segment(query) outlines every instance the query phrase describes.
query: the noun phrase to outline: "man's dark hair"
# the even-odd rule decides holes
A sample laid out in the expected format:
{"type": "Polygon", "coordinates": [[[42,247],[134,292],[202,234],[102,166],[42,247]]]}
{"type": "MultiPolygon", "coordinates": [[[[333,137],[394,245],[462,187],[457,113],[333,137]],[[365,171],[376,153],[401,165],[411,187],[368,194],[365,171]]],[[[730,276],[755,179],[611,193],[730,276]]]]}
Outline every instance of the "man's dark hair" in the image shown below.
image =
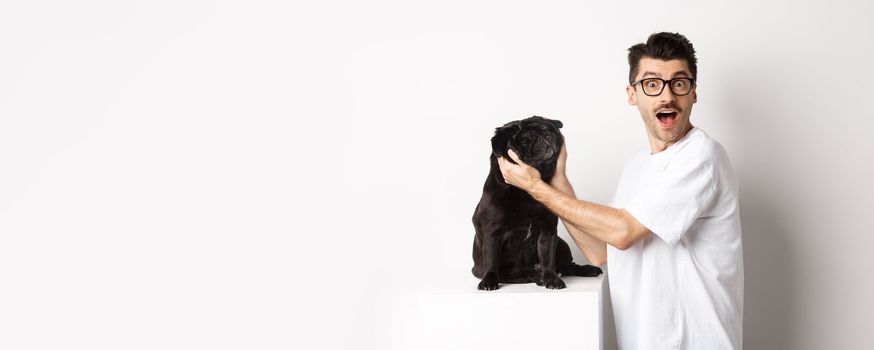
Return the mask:
{"type": "Polygon", "coordinates": [[[695,51],[690,41],[684,36],[678,33],[661,32],[650,35],[646,43],[639,43],[629,48],[628,60],[630,68],[629,77],[629,84],[634,83],[639,67],[639,63],[642,58],[646,57],[663,60],[682,59],[686,60],[688,66],[693,79],[697,78],[697,60],[695,56],[695,51]]]}

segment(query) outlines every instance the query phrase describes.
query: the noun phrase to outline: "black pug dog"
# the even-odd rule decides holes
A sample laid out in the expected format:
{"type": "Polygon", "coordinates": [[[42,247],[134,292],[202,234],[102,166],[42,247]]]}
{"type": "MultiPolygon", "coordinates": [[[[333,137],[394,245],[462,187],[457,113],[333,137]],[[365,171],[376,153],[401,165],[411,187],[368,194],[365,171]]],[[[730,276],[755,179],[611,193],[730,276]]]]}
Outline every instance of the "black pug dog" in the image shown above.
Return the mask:
{"type": "Polygon", "coordinates": [[[538,169],[543,180],[547,182],[554,176],[558,159],[563,143],[563,137],[559,130],[563,125],[560,121],[534,116],[523,120],[511,122],[497,128],[492,143],[491,165],[490,172],[485,182],[481,199],[476,208],[473,217],[476,234],[473,246],[473,274],[482,280],[478,286],[478,290],[497,290],[500,283],[533,283],[551,289],[563,289],[565,284],[558,275],[593,277],[603,273],[600,268],[589,265],[581,266],[574,263],[569,245],[557,235],[558,218],[543,205],[532,198],[529,194],[505,182],[499,168],[497,158],[504,157],[515,164],[506,152],[511,149],[527,164],[538,169]]]}

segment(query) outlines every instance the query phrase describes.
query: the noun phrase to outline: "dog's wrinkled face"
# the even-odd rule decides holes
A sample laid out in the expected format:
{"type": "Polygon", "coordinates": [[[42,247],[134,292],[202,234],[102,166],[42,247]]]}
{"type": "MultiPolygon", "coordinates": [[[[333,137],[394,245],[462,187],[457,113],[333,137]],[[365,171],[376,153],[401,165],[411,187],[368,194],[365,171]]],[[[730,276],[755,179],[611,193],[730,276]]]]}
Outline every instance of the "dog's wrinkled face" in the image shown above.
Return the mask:
{"type": "Polygon", "coordinates": [[[562,122],[537,116],[533,116],[524,120],[514,121],[497,128],[495,135],[492,139],[492,145],[494,156],[499,157],[505,157],[513,163],[512,159],[507,154],[507,150],[512,149],[522,161],[538,170],[543,178],[547,179],[553,176],[563,142],[562,136],[559,129],[563,126],[562,122]]]}

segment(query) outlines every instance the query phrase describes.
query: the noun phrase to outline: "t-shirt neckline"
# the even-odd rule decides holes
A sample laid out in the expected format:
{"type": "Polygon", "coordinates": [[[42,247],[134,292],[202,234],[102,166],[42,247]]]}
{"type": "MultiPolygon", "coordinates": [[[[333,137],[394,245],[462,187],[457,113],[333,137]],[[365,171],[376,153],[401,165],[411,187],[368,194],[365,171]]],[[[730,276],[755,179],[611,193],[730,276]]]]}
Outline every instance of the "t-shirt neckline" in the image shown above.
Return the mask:
{"type": "Polygon", "coordinates": [[[646,155],[651,159],[658,159],[664,157],[665,154],[671,154],[682,147],[691,137],[693,133],[699,132],[699,128],[693,126],[683,137],[663,151],[656,153],[652,153],[650,152],[646,155]]]}

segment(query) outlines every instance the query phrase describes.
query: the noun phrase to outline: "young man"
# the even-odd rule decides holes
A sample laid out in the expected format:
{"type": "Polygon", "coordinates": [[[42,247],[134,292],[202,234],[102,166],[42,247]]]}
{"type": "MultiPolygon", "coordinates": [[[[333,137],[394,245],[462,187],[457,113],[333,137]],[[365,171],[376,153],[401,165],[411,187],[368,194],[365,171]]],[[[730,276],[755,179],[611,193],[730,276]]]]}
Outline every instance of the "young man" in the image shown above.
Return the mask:
{"type": "Polygon", "coordinates": [[[697,68],[694,47],[683,35],[672,33],[655,33],[645,42],[629,48],[630,84],[627,88],[628,103],[637,107],[645,126],[650,148],[633,154],[626,163],[611,205],[605,206],[577,199],[565,173],[566,149],[562,149],[556,174],[550,184],[543,182],[537,170],[524,164],[511,151],[510,156],[517,164],[499,158],[502,174],[507,182],[526,191],[560,217],[580,249],[593,264],[602,265],[609,261],[608,276],[620,349],[738,349],[742,348],[743,286],[744,281],[741,232],[737,194],[737,181],[728,157],[722,146],[690,123],[691,108],[697,101],[696,84],[697,68]]]}

